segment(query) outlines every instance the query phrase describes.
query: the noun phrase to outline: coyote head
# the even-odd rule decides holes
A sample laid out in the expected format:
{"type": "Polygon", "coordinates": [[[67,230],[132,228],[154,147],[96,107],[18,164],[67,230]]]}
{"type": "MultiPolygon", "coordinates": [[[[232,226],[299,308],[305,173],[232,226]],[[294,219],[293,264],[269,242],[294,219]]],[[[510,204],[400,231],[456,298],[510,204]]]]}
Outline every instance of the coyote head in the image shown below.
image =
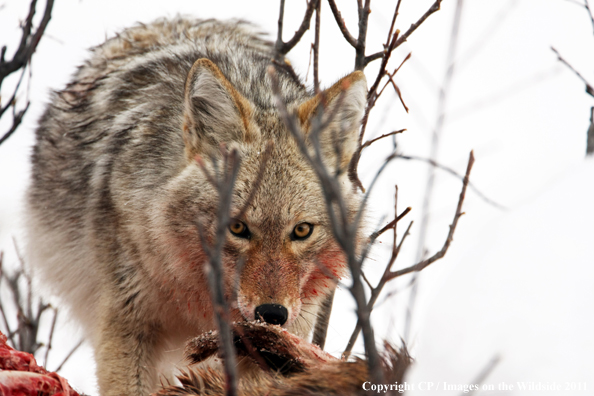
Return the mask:
{"type": "MultiPolygon", "coordinates": [[[[168,185],[157,212],[160,219],[156,239],[167,245],[167,268],[162,272],[167,279],[162,283],[175,284],[175,299],[188,302],[188,310],[210,318],[213,310],[205,309],[208,293],[204,272],[206,257],[203,242],[213,244],[217,227],[216,217],[220,194],[205,174],[220,174],[222,165],[221,144],[228,150],[238,150],[241,163],[232,196],[231,218],[221,259],[224,267],[224,281],[235,319],[260,320],[286,327],[298,334],[307,335],[322,300],[346,273],[345,257],[333,237],[328,213],[320,182],[281,119],[275,106],[268,75],[261,84],[268,84],[268,92],[233,85],[211,60],[201,59],[195,62],[189,73],[185,87],[183,122],[180,126],[183,131],[184,153],[180,155],[180,172],[168,185]],[[265,151],[268,159],[261,173],[261,164],[265,151]],[[258,176],[260,180],[258,189],[253,192],[258,176]]],[[[336,174],[352,219],[360,208],[357,193],[345,170],[358,146],[358,131],[366,101],[366,81],[362,72],[354,72],[314,97],[293,93],[291,84],[280,84],[281,93],[288,109],[299,122],[309,149],[320,153],[327,168],[336,174]],[[313,119],[323,109],[322,121],[327,125],[320,134],[318,148],[309,137],[313,119]]]]}

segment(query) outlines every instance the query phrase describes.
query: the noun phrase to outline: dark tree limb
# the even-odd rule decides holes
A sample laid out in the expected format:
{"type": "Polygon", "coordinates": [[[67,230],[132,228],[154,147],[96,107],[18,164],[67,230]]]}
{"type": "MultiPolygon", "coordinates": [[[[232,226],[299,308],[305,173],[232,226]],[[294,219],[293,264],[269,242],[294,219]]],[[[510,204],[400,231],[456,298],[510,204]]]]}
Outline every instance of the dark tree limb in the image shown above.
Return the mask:
{"type": "Polygon", "coordinates": [[[305,32],[309,29],[311,18],[319,0],[309,0],[307,7],[302,23],[294,35],[289,41],[285,42],[282,39],[284,11],[285,0],[280,0],[280,7],[278,25],[277,40],[275,46],[277,57],[277,62],[280,58],[280,55],[286,55],[301,39],[305,32]]]}
{"type": "Polygon", "coordinates": [[[13,112],[13,122],[11,127],[0,139],[0,145],[6,141],[17,129],[22,122],[23,118],[29,107],[30,103],[28,102],[24,109],[21,110],[17,112],[13,112]]]}
{"type": "Polygon", "coordinates": [[[377,238],[388,230],[394,228],[395,224],[399,221],[411,211],[412,209],[411,207],[407,207],[404,211],[389,223],[381,229],[371,234],[370,239],[373,240],[377,239],[377,238]]]}
{"type": "Polygon", "coordinates": [[[41,21],[34,34],[32,30],[33,17],[35,13],[37,0],[31,0],[29,12],[22,29],[23,30],[19,46],[13,57],[9,62],[5,60],[5,51],[4,47],[0,61],[0,88],[5,77],[23,67],[29,62],[39,43],[51,18],[51,14],[54,3],[54,0],[47,0],[45,10],[41,21]]]}
{"type": "Polygon", "coordinates": [[[359,31],[357,41],[356,51],[355,70],[363,70],[367,64],[366,59],[365,53],[366,47],[366,39],[368,27],[368,21],[369,15],[371,11],[370,6],[370,0],[365,0],[365,5],[361,6],[360,0],[358,4],[359,27],[359,31]]]}
{"type": "Polygon", "coordinates": [[[329,4],[338,26],[345,39],[353,48],[357,48],[357,41],[350,33],[347,28],[340,12],[338,9],[334,0],[328,0],[329,4]]]}

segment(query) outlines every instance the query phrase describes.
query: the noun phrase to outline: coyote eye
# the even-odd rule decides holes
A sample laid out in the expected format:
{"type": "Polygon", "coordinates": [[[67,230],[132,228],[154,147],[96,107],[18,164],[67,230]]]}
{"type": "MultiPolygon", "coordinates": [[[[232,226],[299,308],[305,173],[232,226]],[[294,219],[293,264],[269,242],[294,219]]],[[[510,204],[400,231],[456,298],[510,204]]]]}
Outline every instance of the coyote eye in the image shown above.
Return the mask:
{"type": "Polygon", "coordinates": [[[238,220],[231,220],[229,227],[230,232],[234,235],[241,238],[246,238],[247,240],[250,236],[250,233],[246,225],[242,222],[238,220]]]}
{"type": "Polygon", "coordinates": [[[306,239],[312,234],[314,226],[312,224],[306,223],[303,223],[296,225],[291,236],[293,240],[302,240],[306,239]]]}

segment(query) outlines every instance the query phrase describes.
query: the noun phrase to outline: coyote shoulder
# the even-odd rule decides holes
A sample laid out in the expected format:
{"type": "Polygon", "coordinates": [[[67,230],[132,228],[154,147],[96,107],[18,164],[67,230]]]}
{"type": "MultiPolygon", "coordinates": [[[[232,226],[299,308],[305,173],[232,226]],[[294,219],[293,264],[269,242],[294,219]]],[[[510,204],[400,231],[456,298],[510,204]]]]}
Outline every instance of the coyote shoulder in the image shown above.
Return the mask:
{"type": "MultiPolygon", "coordinates": [[[[212,173],[221,159],[221,145],[239,151],[241,165],[232,198],[231,223],[222,256],[226,290],[237,299],[231,302],[232,320],[261,320],[280,325],[301,336],[308,336],[321,302],[346,272],[343,254],[332,235],[320,184],[278,114],[267,71],[274,56],[272,44],[247,22],[177,18],[129,28],[95,48],[64,89],[54,92],[37,129],[32,159],[32,182],[28,192],[28,253],[32,263],[81,323],[95,351],[101,395],[142,395],[155,391],[166,360],[174,359],[187,339],[215,327],[203,266],[206,259],[196,225],[200,221],[207,240],[214,238],[218,195],[195,160],[199,156],[212,173]],[[261,155],[271,142],[273,147],[259,186],[247,210],[240,213],[259,172],[261,155]],[[243,263],[241,271],[235,271],[238,260],[243,263]]],[[[366,83],[363,73],[354,71],[326,91],[325,103],[335,117],[321,136],[321,149],[326,165],[346,169],[358,143],[358,129],[366,101],[366,83]]],[[[286,60],[275,62],[282,98],[290,112],[296,114],[305,134],[322,98],[306,89],[286,60]]],[[[354,215],[360,199],[344,171],[340,183],[354,215]]]]}

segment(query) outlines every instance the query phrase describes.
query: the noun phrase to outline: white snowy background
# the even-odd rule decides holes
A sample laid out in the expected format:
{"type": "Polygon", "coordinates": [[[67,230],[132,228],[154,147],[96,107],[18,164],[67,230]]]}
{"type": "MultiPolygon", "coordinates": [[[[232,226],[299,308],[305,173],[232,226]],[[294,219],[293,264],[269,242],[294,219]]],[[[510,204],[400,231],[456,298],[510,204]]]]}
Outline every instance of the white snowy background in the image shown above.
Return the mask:
{"type": "MultiPolygon", "coordinates": [[[[463,174],[471,148],[477,159],[471,178],[478,190],[507,209],[497,209],[469,190],[454,241],[446,257],[421,273],[407,343],[416,362],[407,379],[412,385],[424,381],[469,384],[495,356],[500,360],[484,383],[497,387],[501,382],[517,387],[510,391],[481,391],[480,394],[545,394],[549,395],[594,394],[594,159],[585,159],[585,138],[594,99],[585,93],[583,83],[557,60],[550,47],[554,46],[587,77],[594,81],[594,39],[592,22],[579,0],[466,0],[463,7],[454,77],[448,95],[446,116],[437,161],[463,174]],[[560,383],[561,391],[518,392],[517,382],[560,383]],[[566,385],[586,384],[588,391],[566,391],[566,385]]],[[[31,107],[19,131],[0,147],[0,248],[5,254],[5,268],[16,266],[13,237],[23,246],[22,205],[30,168],[28,162],[36,123],[51,90],[63,87],[88,54],[87,49],[135,22],[149,22],[159,17],[185,14],[206,18],[240,18],[255,22],[275,38],[279,2],[217,1],[57,0],[51,21],[32,62],[32,78],[27,80],[31,107]]],[[[446,61],[456,0],[443,0],[442,10],[430,17],[392,56],[390,71],[412,50],[412,57],[394,77],[411,112],[407,115],[390,87],[373,110],[367,138],[406,127],[407,131],[396,139],[401,153],[427,157],[437,117],[438,97],[447,66],[446,61]]],[[[399,184],[399,209],[414,208],[398,228],[401,236],[409,220],[416,220],[396,266],[400,268],[415,263],[427,164],[398,160],[387,169],[370,202],[371,227],[393,217],[393,188],[399,184]]],[[[328,86],[354,68],[354,50],[343,40],[325,1],[322,7],[320,75],[323,86],[328,86]]],[[[453,216],[461,184],[460,180],[438,169],[426,246],[430,255],[441,248],[453,216]]],[[[399,343],[405,333],[410,277],[391,284],[373,315],[377,338],[399,343]]],[[[344,349],[355,322],[352,300],[344,288],[337,295],[326,349],[337,355],[344,349]]],[[[0,44],[7,44],[9,57],[20,39],[19,21],[25,18],[29,2],[24,0],[0,0],[0,44]]],[[[79,390],[97,395],[91,349],[85,344],[60,372],[79,390]]],[[[396,1],[374,0],[369,21],[368,54],[382,49],[396,1]]],[[[54,369],[82,335],[62,311],[47,368],[54,369]]],[[[381,161],[393,149],[390,138],[367,149],[360,164],[363,182],[368,183],[381,161]]],[[[403,32],[430,6],[432,0],[403,0],[396,26],[403,32]]],[[[366,272],[375,282],[385,267],[391,235],[387,235],[366,264],[366,272]]],[[[307,76],[311,30],[289,56],[298,74],[307,76]]],[[[289,1],[286,7],[285,40],[298,28],[306,1],[289,1]]],[[[351,32],[356,35],[356,2],[337,2],[351,32]]],[[[366,69],[369,85],[374,81],[379,61],[366,69]]],[[[4,83],[3,98],[9,97],[15,78],[4,83]]],[[[9,128],[9,116],[0,121],[0,134],[9,128]]],[[[456,395],[460,391],[440,391],[444,395],[456,395]]],[[[310,69],[306,84],[313,84],[310,69]]],[[[40,0],[38,18],[45,3],[40,0]]],[[[6,290],[0,296],[8,303],[6,290]]]]}

